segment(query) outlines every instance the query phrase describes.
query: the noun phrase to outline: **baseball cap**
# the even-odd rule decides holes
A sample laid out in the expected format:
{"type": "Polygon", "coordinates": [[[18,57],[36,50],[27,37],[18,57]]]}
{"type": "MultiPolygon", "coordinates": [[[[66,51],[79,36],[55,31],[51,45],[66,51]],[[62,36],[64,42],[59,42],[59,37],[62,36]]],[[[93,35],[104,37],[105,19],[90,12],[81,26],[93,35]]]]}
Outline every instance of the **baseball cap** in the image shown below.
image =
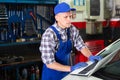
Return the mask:
{"type": "Polygon", "coordinates": [[[54,13],[55,15],[59,13],[68,12],[72,9],[70,7],[67,3],[63,2],[61,3],[56,5],[54,9],[54,13]]]}

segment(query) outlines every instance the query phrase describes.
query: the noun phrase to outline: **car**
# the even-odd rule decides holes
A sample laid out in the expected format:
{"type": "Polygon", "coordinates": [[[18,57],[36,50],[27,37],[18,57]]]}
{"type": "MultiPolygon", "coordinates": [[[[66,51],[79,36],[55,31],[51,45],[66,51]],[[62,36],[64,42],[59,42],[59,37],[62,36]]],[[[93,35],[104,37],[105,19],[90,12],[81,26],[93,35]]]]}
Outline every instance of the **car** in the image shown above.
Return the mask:
{"type": "MultiPolygon", "coordinates": [[[[90,76],[76,75],[70,75],[74,72],[72,72],[63,78],[62,80],[120,80],[120,39],[118,39],[112,43],[96,54],[97,55],[101,55],[103,58],[104,60],[107,56],[111,56],[104,62],[100,61],[102,62],[102,66],[101,64],[98,69],[95,68],[93,72],[90,76]]],[[[81,70],[79,69],[75,71],[81,70]]]]}

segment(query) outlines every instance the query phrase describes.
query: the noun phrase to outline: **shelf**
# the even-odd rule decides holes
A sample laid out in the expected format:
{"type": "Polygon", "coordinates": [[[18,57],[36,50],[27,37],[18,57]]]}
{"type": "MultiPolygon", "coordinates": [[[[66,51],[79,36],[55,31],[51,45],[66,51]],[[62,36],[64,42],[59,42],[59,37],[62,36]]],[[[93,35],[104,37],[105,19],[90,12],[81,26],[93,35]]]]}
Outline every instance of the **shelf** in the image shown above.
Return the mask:
{"type": "Polygon", "coordinates": [[[40,62],[41,61],[40,54],[36,53],[31,53],[27,54],[29,53],[24,54],[20,53],[22,54],[18,56],[16,55],[16,61],[14,57],[14,59],[11,58],[13,57],[9,58],[9,60],[6,59],[6,57],[11,55],[7,55],[4,60],[4,56],[3,56],[1,60],[4,62],[1,64],[0,63],[0,67],[9,66],[22,64],[26,64],[24,63],[30,64],[34,62],[40,62]],[[17,59],[18,57],[19,59],[18,61],[17,59]],[[4,61],[6,60],[8,61],[4,61]],[[28,55],[29,55],[29,56],[28,57],[28,55]],[[20,58],[20,56],[21,56],[21,57],[20,58]]]}
{"type": "Polygon", "coordinates": [[[1,3],[14,3],[18,0],[0,0],[1,3]]]}
{"type": "Polygon", "coordinates": [[[10,46],[21,45],[32,44],[36,44],[41,42],[39,41],[31,41],[27,42],[16,42],[6,43],[2,43],[1,42],[0,47],[10,46]]]}
{"type": "Polygon", "coordinates": [[[26,60],[18,62],[16,62],[5,64],[0,64],[0,67],[4,67],[2,68],[9,66],[10,67],[11,66],[15,66],[19,65],[20,68],[20,65],[24,65],[32,64],[36,62],[40,62],[42,60],[38,59],[33,59],[31,60],[26,60]],[[28,64],[26,64],[26,63],[27,63],[28,64]]]}
{"type": "Polygon", "coordinates": [[[56,4],[58,2],[55,0],[19,0],[21,1],[17,1],[17,3],[25,3],[32,4],[30,3],[34,4],[32,3],[37,4],[56,4]]]}
{"type": "Polygon", "coordinates": [[[1,3],[21,3],[34,4],[55,4],[59,1],[57,0],[0,0],[1,3]]]}

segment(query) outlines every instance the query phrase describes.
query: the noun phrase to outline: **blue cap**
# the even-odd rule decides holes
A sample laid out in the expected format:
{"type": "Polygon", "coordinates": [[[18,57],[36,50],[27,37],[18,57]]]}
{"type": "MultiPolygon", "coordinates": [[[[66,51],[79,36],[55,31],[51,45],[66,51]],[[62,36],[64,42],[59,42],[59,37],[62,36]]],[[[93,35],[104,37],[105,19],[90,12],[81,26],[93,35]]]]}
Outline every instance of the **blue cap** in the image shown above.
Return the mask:
{"type": "Polygon", "coordinates": [[[56,5],[54,9],[54,13],[55,15],[59,13],[68,12],[72,9],[70,7],[67,3],[63,2],[61,3],[56,5]]]}

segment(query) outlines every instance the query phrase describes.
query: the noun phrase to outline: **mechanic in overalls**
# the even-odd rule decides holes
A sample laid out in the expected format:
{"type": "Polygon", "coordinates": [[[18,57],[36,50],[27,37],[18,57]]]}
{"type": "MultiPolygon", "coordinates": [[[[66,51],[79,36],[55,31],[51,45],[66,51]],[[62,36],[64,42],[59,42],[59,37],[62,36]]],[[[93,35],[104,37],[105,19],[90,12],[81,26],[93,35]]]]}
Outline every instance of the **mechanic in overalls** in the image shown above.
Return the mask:
{"type": "Polygon", "coordinates": [[[43,80],[60,80],[68,74],[74,70],[79,68],[84,67],[88,64],[84,62],[80,62],[74,65],[70,65],[70,55],[72,51],[73,46],[79,51],[85,55],[85,56],[89,58],[89,60],[94,61],[95,59],[99,60],[102,58],[99,56],[93,56],[89,50],[84,43],[80,35],[79,34],[79,30],[71,24],[71,17],[72,15],[70,10],[71,10],[70,6],[67,3],[63,2],[55,6],[54,10],[55,18],[55,23],[48,28],[46,30],[42,36],[41,41],[41,43],[39,49],[41,53],[41,57],[43,62],[42,79],[43,80]]]}

